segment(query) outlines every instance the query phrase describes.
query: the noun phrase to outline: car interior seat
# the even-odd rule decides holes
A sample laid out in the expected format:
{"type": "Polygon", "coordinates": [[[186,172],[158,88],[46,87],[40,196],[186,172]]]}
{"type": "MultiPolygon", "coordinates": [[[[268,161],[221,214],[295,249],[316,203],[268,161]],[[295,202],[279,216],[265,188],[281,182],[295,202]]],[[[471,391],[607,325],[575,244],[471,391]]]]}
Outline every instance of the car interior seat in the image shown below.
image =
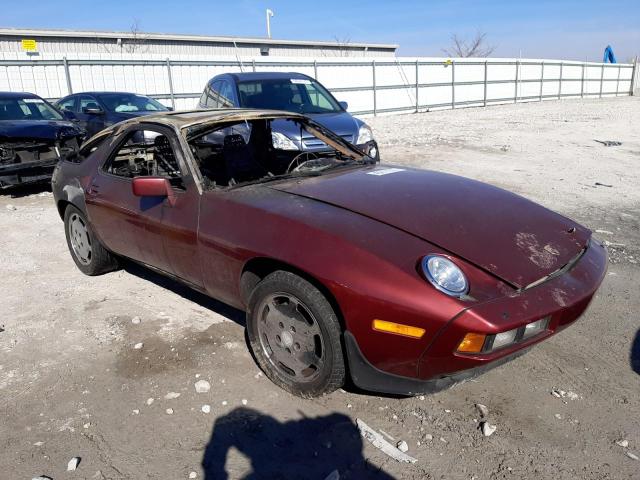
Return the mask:
{"type": "Polygon", "coordinates": [[[155,173],[153,174],[170,177],[171,184],[174,184],[176,179],[179,180],[181,176],[176,158],[168,138],[164,135],[158,135],[154,140],[154,148],[153,161],[155,173]]]}
{"type": "Polygon", "coordinates": [[[223,146],[223,155],[229,178],[236,183],[253,180],[266,176],[270,173],[263,167],[259,163],[255,158],[252,151],[245,141],[242,135],[238,134],[225,135],[223,146]]]}

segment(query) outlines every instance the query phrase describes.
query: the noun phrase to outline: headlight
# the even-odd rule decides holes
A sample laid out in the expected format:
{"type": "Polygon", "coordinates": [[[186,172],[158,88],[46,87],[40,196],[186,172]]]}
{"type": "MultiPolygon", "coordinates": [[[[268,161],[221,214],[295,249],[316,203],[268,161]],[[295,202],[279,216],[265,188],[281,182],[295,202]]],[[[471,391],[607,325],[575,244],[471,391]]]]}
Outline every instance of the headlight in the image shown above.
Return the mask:
{"type": "Polygon", "coordinates": [[[373,140],[373,134],[371,128],[365,124],[359,128],[358,136],[356,141],[356,145],[361,145],[368,142],[373,140]]]}
{"type": "Polygon", "coordinates": [[[283,134],[279,132],[272,132],[272,143],[274,148],[281,150],[300,150],[293,141],[283,134]]]}
{"type": "Polygon", "coordinates": [[[425,275],[435,288],[451,296],[459,297],[468,293],[468,283],[463,271],[450,260],[440,255],[428,255],[422,259],[422,268],[425,275]]]}
{"type": "Polygon", "coordinates": [[[458,346],[457,351],[464,353],[489,353],[507,346],[513,345],[538,335],[546,331],[551,317],[545,317],[545,318],[532,322],[520,327],[493,335],[488,335],[477,333],[467,333],[458,346]]]}

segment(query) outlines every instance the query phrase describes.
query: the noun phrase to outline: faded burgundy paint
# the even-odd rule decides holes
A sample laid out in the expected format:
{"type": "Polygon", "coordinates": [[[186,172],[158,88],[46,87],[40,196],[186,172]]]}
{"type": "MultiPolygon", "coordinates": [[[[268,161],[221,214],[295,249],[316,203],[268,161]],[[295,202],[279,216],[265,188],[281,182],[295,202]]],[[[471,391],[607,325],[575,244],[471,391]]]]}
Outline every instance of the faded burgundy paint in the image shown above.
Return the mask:
{"type": "MultiPolygon", "coordinates": [[[[489,334],[503,331],[551,314],[550,335],[577,319],[590,302],[606,271],[606,254],[601,246],[589,240],[590,232],[571,221],[515,195],[481,183],[441,173],[413,170],[379,176],[367,174],[384,166],[354,168],[317,177],[236,188],[200,192],[195,177],[184,176],[186,190],[176,190],[173,206],[167,199],[134,196],[130,180],[107,175],[99,168],[127,129],[122,123],[115,135],[82,164],[61,163],[53,176],[54,197],[61,211],[70,202],[85,212],[99,239],[113,252],[155,267],[230,305],[245,308],[239,289],[241,275],[249,262],[263,258],[276,260],[313,278],[335,301],[345,327],[354,335],[365,358],[379,370],[409,377],[427,379],[485,364],[526,346],[521,345],[484,356],[463,356],[454,351],[467,330],[489,334]],[[451,257],[467,275],[470,286],[469,296],[461,299],[450,297],[434,289],[423,277],[419,267],[420,259],[431,252],[451,257]],[[370,324],[377,318],[425,328],[425,336],[418,340],[373,331],[370,324]],[[522,292],[515,290],[556,270],[588,245],[586,253],[569,272],[522,292]]],[[[186,121],[215,114],[203,112],[161,117],[186,121]]]]}
{"type": "Polygon", "coordinates": [[[301,183],[280,186],[282,190],[342,207],[394,226],[435,244],[485,269],[518,288],[522,288],[564,266],[585,246],[590,236],[590,231],[570,220],[522,197],[490,185],[461,177],[439,172],[406,168],[402,171],[378,176],[364,170],[358,170],[346,175],[314,179],[301,183]]]}

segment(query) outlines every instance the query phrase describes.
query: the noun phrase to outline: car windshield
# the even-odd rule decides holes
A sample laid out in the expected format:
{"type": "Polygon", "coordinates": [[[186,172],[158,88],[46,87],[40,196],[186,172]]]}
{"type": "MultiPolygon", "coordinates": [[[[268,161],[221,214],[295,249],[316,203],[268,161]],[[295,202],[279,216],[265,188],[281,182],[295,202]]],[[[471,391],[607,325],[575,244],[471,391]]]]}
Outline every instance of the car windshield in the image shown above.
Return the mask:
{"type": "Polygon", "coordinates": [[[146,96],[131,94],[110,93],[97,95],[108,111],[121,113],[130,112],[166,111],[169,109],[157,101],[146,96]]]}
{"type": "Polygon", "coordinates": [[[372,159],[325,128],[307,119],[299,118],[279,118],[278,128],[271,126],[275,119],[267,118],[232,122],[204,127],[197,126],[186,132],[186,136],[206,187],[233,187],[251,184],[269,182],[290,177],[317,176],[340,167],[373,163],[372,159]],[[282,122],[289,123],[284,129],[296,129],[307,137],[312,136],[320,140],[326,145],[326,149],[318,152],[301,151],[297,143],[282,133],[282,122]]]}
{"type": "Polygon", "coordinates": [[[0,120],[63,120],[62,115],[50,105],[42,99],[39,98],[28,97],[24,98],[0,98],[0,120]]]}
{"type": "Polygon", "coordinates": [[[249,108],[272,109],[289,111],[306,114],[314,114],[339,112],[343,110],[339,104],[325,88],[314,80],[305,78],[281,78],[279,79],[270,79],[243,81],[238,83],[238,88],[241,107],[249,108]]]}

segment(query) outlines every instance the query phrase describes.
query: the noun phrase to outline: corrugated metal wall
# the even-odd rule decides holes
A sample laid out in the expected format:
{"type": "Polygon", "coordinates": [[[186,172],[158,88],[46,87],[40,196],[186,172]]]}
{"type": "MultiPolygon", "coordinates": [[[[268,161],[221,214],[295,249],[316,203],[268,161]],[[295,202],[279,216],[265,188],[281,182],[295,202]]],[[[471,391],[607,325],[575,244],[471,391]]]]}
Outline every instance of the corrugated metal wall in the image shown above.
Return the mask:
{"type": "MultiPolygon", "coordinates": [[[[49,58],[61,58],[65,56],[71,58],[76,55],[99,54],[117,55],[134,53],[138,54],[155,55],[177,59],[186,55],[191,56],[195,55],[213,58],[236,55],[253,57],[261,55],[261,47],[269,47],[269,56],[318,57],[348,56],[353,57],[385,57],[394,56],[394,52],[387,49],[379,49],[371,48],[367,50],[348,46],[320,47],[301,45],[283,45],[275,43],[271,45],[252,44],[245,41],[237,43],[237,50],[231,42],[211,42],[146,40],[143,35],[136,41],[124,39],[119,46],[114,39],[88,38],[70,38],[40,37],[35,36],[38,47],[38,55],[34,57],[45,56],[49,58]]],[[[27,53],[23,51],[21,44],[22,36],[0,36],[0,53],[17,55],[16,59],[28,58],[27,53]]]]}

